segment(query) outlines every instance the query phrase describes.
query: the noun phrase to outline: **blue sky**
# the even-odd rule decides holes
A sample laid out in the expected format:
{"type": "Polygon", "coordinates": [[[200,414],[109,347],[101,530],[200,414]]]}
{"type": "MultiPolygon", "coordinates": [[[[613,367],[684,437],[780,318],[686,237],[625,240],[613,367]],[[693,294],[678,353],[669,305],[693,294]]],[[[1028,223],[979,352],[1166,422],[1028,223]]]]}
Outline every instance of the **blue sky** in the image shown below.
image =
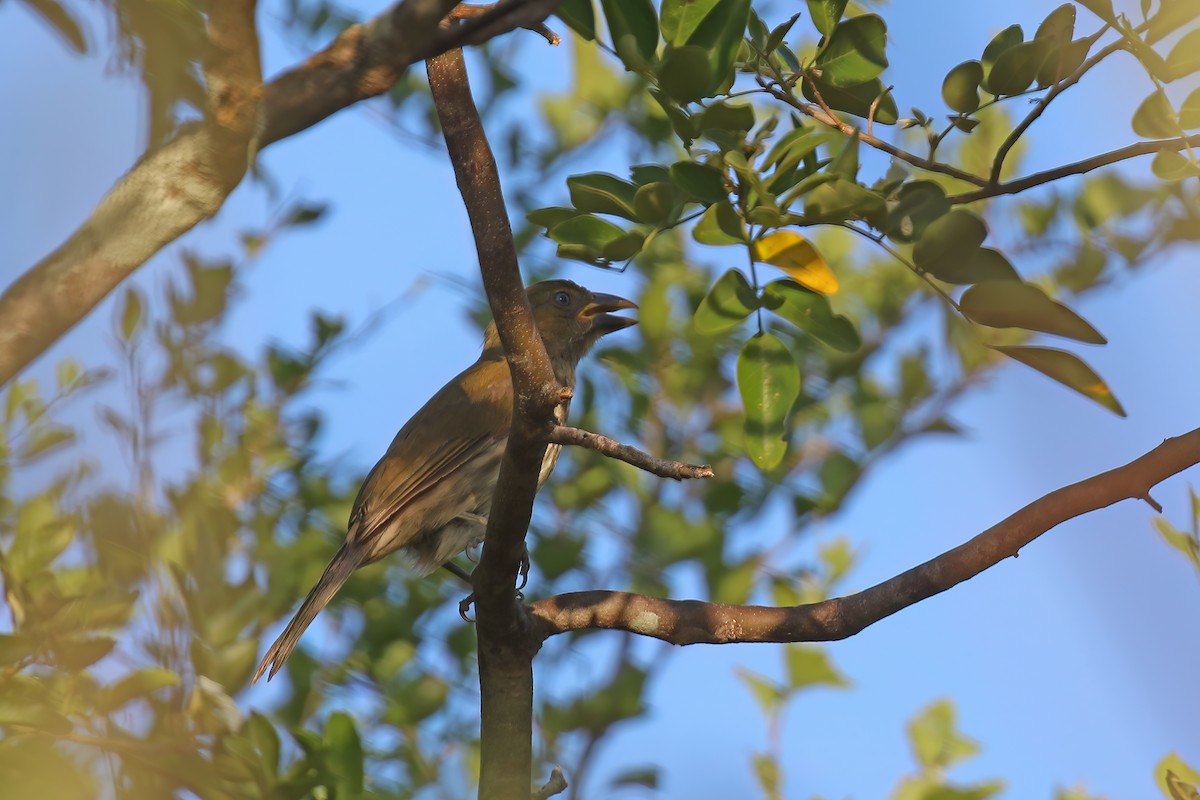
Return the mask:
{"type": "MultiPolygon", "coordinates": [[[[982,754],[953,774],[962,780],[1004,776],[1012,798],[1050,797],[1052,787],[1083,782],[1095,793],[1121,799],[1153,796],[1153,764],[1169,750],[1200,763],[1195,665],[1200,663],[1200,583],[1187,564],[1156,537],[1150,508],[1129,502],[1064,525],[977,579],[884,621],[828,651],[855,686],[849,691],[815,691],[796,700],[784,722],[786,797],[881,798],[914,763],[903,734],[906,719],[936,697],[954,697],[962,729],[982,743],[982,754]]],[[[246,296],[227,333],[252,348],[267,340],[305,342],[312,308],[361,320],[393,299],[408,295],[370,342],[338,359],[329,376],[338,386],[318,394],[329,419],[325,453],[362,469],[374,461],[398,426],[441,384],[477,354],[477,336],[460,314],[466,294],[432,275],[477,281],[464,213],[444,153],[398,141],[387,127],[362,108],[344,112],[262,154],[284,191],[332,201],[332,213],[317,227],[280,238],[248,272],[246,296]],[[402,345],[407,330],[435,322],[443,333],[415,348],[402,345]]],[[[964,540],[1054,488],[1126,462],[1166,438],[1200,425],[1196,250],[1180,251],[1143,273],[1083,302],[1078,308],[1111,342],[1085,356],[1117,391],[1130,416],[1120,420],[1029,370],[1008,365],[953,409],[970,436],[911,445],[874,470],[845,512],[822,522],[811,546],[845,533],[864,553],[849,586],[868,586],[964,540]]],[[[16,3],[0,3],[0,95],[6,107],[0,177],[7,199],[0,221],[0,284],[6,285],[71,232],[141,151],[142,101],[134,83],[105,69],[105,56],[73,57],[16,3]]],[[[602,772],[654,761],[664,766],[666,796],[708,798],[753,796],[749,751],[765,746],[760,712],[733,672],[740,665],[771,676],[782,673],[782,653],[772,646],[691,647],[674,652],[653,686],[649,717],[614,736],[602,753],[602,772]]],[[[978,54],[994,32],[1015,21],[1032,31],[1055,3],[1021,0],[1002,4],[926,0],[887,8],[892,81],[901,87],[900,107],[938,108],[941,77],[952,65],[978,54]]],[[[1060,99],[1031,131],[1028,172],[1133,142],[1127,119],[1151,87],[1129,58],[1117,57],[1060,99]]],[[[232,250],[237,231],[264,224],[270,207],[260,187],[242,186],[215,221],[188,235],[183,243],[213,253],[232,250]]],[[[570,53],[529,36],[513,65],[529,83],[529,97],[566,86],[570,53]]],[[[57,356],[106,360],[111,298],[29,372],[49,376],[57,356]]],[[[564,263],[561,273],[596,289],[632,294],[634,278],[564,263]]],[[[1186,482],[1200,483],[1195,472],[1167,482],[1154,494],[1177,524],[1186,524],[1186,482]]],[[[265,71],[271,75],[300,58],[295,48],[269,35],[264,42],[265,71]]],[[[162,256],[138,273],[139,284],[156,287],[176,266],[162,256]]],[[[585,168],[623,171],[623,153],[609,151],[585,168]]],[[[1091,30],[1095,19],[1080,11],[1080,30],[1091,30]]],[[[1146,174],[1144,161],[1127,166],[1132,175],[1146,174]]],[[[269,2],[260,27],[271,29],[269,2]]]]}

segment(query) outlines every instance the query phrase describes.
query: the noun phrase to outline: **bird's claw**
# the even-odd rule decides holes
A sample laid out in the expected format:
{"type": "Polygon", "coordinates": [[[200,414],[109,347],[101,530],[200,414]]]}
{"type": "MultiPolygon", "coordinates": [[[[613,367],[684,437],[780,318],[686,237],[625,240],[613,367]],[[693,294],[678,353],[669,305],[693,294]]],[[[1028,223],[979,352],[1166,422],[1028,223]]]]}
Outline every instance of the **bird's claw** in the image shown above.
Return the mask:
{"type": "Polygon", "coordinates": [[[474,624],[474,619],[469,616],[470,609],[475,599],[474,593],[471,593],[459,602],[458,610],[461,618],[469,624],[474,624]]]}
{"type": "Polygon", "coordinates": [[[526,587],[531,567],[531,563],[527,547],[522,555],[519,570],[519,582],[516,587],[519,598],[522,590],[526,587]]]}

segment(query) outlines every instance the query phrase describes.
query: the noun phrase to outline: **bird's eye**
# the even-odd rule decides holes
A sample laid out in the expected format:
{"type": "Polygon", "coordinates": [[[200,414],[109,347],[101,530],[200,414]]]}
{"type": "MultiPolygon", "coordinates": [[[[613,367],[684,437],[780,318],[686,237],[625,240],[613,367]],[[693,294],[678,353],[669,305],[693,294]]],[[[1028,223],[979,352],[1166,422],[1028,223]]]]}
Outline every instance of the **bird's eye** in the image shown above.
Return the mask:
{"type": "Polygon", "coordinates": [[[565,307],[569,306],[571,302],[571,298],[568,292],[564,291],[560,291],[554,295],[554,300],[556,304],[565,307]]]}

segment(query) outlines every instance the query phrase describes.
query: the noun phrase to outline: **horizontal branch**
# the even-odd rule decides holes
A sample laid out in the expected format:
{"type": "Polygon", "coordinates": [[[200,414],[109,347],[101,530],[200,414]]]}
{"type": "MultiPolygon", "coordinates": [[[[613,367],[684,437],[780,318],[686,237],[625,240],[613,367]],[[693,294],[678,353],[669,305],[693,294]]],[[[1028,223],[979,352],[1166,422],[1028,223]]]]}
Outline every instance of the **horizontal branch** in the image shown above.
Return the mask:
{"type": "Polygon", "coordinates": [[[1029,175],[1003,183],[986,186],[974,191],[948,197],[951,204],[966,204],[998,196],[1017,194],[1026,190],[1073,175],[1086,173],[1096,169],[1136,157],[1164,151],[1177,151],[1200,146],[1200,133],[1171,139],[1139,142],[1076,162],[1029,175]]]}
{"type": "Polygon", "coordinates": [[[559,425],[555,427],[549,436],[549,442],[554,444],[578,446],[593,450],[607,457],[619,460],[660,477],[677,480],[688,479],[709,478],[715,475],[710,465],[697,465],[658,458],[631,446],[620,443],[608,437],[577,428],[559,425]]]}
{"type": "Polygon", "coordinates": [[[457,25],[442,30],[438,24],[456,5],[455,0],[401,0],[368,21],[345,29],[328,47],[265,85],[250,85],[247,76],[258,67],[257,52],[246,51],[257,37],[245,27],[253,2],[219,3],[209,17],[214,49],[206,74],[215,80],[204,122],[183,127],[168,142],[144,155],[109,191],[88,218],[63,244],[25,272],[0,295],[0,385],[6,383],[88,313],[137,268],[196,225],[215,215],[241,179],[253,153],[299,132],[354,103],[387,92],[411,64],[465,44],[476,44],[519,27],[534,27],[557,7],[558,0],[503,0],[457,25]]]}
{"type": "Polygon", "coordinates": [[[744,606],[661,599],[623,592],[589,591],[559,595],[536,602],[528,608],[544,639],[564,632],[589,629],[617,629],[660,639],[674,644],[756,642],[803,642],[840,640],[859,633],[868,626],[914,604],[949,589],[1018,552],[1043,533],[1072,518],[1129,499],[1149,499],[1150,489],[1162,481],[1200,463],[1200,428],[1168,440],[1131,463],[1055,491],[1039,499],[969,541],[903,573],[856,594],[815,603],[789,607],[744,606]]]}

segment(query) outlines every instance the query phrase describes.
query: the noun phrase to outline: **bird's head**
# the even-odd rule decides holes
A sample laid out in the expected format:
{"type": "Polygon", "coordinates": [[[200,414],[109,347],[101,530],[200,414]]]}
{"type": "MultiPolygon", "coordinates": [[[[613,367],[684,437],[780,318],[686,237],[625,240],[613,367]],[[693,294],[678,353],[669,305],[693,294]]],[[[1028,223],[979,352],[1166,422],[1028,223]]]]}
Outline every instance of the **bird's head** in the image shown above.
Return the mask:
{"type": "MultiPolygon", "coordinates": [[[[590,348],[603,336],[636,324],[637,320],[629,317],[617,316],[611,312],[637,308],[636,304],[629,300],[615,295],[592,292],[568,280],[559,279],[540,282],[527,287],[527,293],[536,323],[559,379],[568,384],[573,383],[574,368],[590,348]]],[[[489,328],[486,336],[488,343],[500,344],[493,323],[489,328]]]]}
{"type": "MultiPolygon", "coordinates": [[[[566,369],[573,373],[574,368],[590,348],[603,336],[636,324],[636,319],[616,315],[612,312],[638,307],[630,300],[611,294],[595,293],[570,281],[561,279],[541,282],[526,288],[536,323],[556,372],[566,369]]],[[[560,380],[569,377],[559,374],[560,380]]]]}

